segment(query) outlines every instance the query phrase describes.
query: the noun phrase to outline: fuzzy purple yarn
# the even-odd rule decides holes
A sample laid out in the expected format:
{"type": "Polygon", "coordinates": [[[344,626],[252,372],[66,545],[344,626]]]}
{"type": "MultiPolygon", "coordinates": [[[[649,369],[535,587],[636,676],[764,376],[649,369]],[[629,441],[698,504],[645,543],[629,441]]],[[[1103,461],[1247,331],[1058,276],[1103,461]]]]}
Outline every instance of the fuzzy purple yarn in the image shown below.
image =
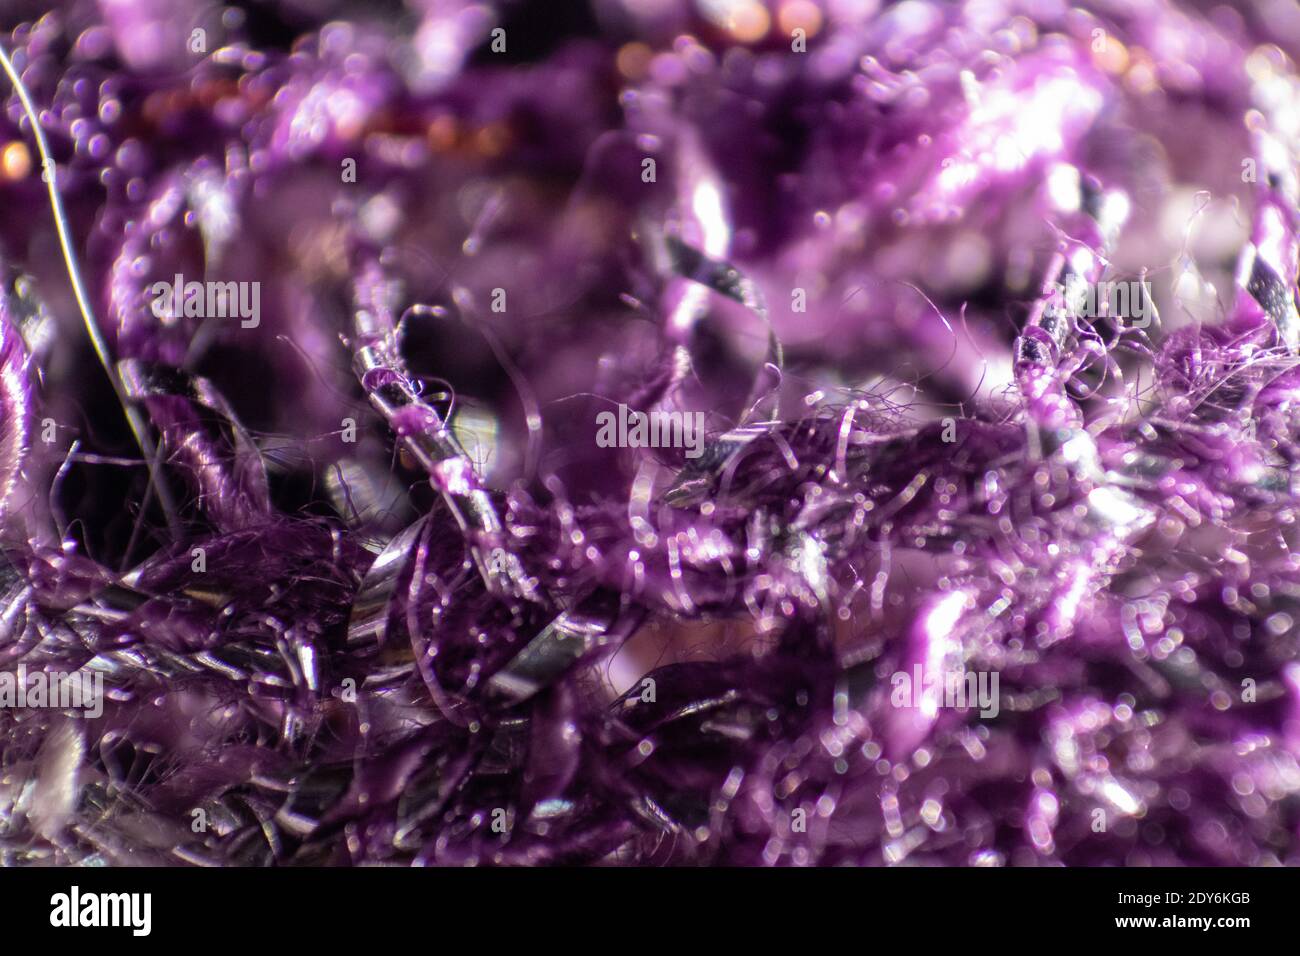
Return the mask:
{"type": "Polygon", "coordinates": [[[71,0],[50,13],[20,8],[1,39],[37,106],[119,389],[148,421],[162,461],[153,480],[72,298],[29,125],[14,94],[0,117],[0,668],[102,676],[103,713],[0,706],[0,863],[231,865],[454,864],[1300,864],[1300,562],[1290,551],[1300,499],[1300,320],[1294,303],[1300,252],[1300,85],[1285,49],[1300,49],[1300,23],[1252,6],[1114,2],[742,0],[735,4],[593,0],[569,20],[553,5],[411,0],[393,18],[306,1],[238,10],[195,0],[71,0]],[[704,413],[705,449],[600,447],[596,415],[620,405],[642,412],[704,413]],[[150,289],[173,277],[261,284],[258,323],[157,312],[150,289]],[[998,713],[893,700],[894,676],[922,669],[999,676],[998,713]],[[1082,309],[1068,282],[1150,281],[1158,322],[1082,309]]]}

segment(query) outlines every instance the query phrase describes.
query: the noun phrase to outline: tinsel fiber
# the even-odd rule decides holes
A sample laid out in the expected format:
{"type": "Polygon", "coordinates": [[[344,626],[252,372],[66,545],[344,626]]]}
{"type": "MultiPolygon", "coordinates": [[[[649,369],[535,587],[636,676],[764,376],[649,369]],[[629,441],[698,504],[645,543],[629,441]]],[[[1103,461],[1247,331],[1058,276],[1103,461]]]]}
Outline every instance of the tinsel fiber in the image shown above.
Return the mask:
{"type": "Polygon", "coordinates": [[[1300,6],[1289,0],[1218,5],[1160,0],[904,0],[602,0],[211,3],[206,0],[18,0],[0,5],[0,96],[0,677],[0,727],[0,863],[203,865],[1300,865],[1300,361],[1300,78],[1300,6]],[[36,677],[94,689],[86,707],[31,696],[36,677]]]}

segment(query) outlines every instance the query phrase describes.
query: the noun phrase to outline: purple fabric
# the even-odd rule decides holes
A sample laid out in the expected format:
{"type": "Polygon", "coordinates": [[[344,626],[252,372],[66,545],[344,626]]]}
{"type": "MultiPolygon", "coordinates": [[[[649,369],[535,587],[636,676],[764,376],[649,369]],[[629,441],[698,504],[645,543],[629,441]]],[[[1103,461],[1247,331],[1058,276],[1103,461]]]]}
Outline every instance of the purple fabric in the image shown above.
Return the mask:
{"type": "Polygon", "coordinates": [[[20,1],[0,37],[37,109],[108,365],[98,362],[69,282],[31,125],[8,85],[0,122],[0,670],[102,681],[97,710],[0,702],[0,863],[234,864],[1253,865],[1300,863],[1300,562],[1292,555],[1299,495],[1300,84],[1287,51],[1300,51],[1300,27],[1271,4],[975,2],[591,0],[590,4],[415,2],[386,20],[368,4],[69,1],[49,13],[20,1]],[[257,314],[212,314],[213,300],[155,292],[178,278],[256,293],[257,314]],[[636,442],[627,422],[702,421],[701,441],[636,442]],[[912,685],[937,674],[990,690],[982,702],[912,685]]]}

